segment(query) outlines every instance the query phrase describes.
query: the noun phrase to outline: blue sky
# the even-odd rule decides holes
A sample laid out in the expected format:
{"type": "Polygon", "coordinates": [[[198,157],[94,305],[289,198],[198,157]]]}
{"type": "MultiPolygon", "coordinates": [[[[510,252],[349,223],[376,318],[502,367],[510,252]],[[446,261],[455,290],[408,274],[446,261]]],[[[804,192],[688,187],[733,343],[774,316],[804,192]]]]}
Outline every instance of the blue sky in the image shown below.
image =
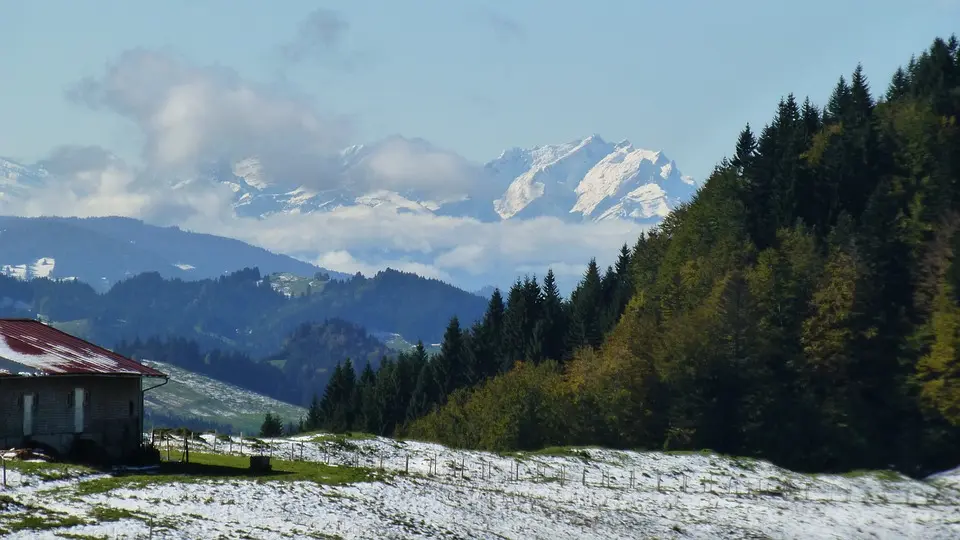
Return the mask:
{"type": "Polygon", "coordinates": [[[0,154],[32,162],[60,144],[98,144],[134,159],[140,150],[139,134],[123,119],[80,107],[64,98],[65,90],[82,78],[95,75],[125,50],[137,47],[175,52],[200,65],[220,64],[235,69],[244,77],[305,95],[324,111],[353,116],[358,129],[351,135],[358,143],[395,133],[422,137],[477,161],[495,157],[503,148],[566,141],[597,133],[612,141],[627,138],[639,146],[664,150],[686,173],[702,178],[730,148],[743,122],[767,122],[779,97],[791,91],[822,103],[837,77],[862,62],[877,91],[884,89],[893,70],[938,35],[947,37],[960,17],[960,2],[945,0],[724,1],[615,1],[517,0],[513,2],[457,2],[428,0],[331,2],[228,0],[168,0],[155,2],[115,0],[0,0],[0,86],[0,154]],[[317,6],[335,10],[343,24],[331,30],[333,49],[292,62],[283,59],[282,46],[292,41],[302,20],[317,6]]]}

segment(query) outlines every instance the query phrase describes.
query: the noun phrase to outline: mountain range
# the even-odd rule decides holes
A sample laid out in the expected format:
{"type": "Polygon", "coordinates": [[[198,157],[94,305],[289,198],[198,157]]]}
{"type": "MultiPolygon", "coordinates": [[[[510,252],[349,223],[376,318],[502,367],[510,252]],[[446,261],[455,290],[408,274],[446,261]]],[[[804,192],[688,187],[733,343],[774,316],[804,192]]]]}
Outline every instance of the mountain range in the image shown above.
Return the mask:
{"type": "Polygon", "coordinates": [[[285,273],[308,277],[322,272],[334,279],[347,279],[349,275],[331,271],[233,239],[181,230],[177,227],[158,227],[134,219],[119,217],[73,218],[50,217],[32,218],[0,216],[0,274],[26,279],[45,277],[60,279],[77,279],[103,292],[119,281],[146,272],[158,272],[162,277],[195,280],[218,277],[246,267],[257,267],[266,274],[285,273]]]}
{"type": "MultiPolygon", "coordinates": [[[[323,182],[325,189],[295,184],[266,175],[255,156],[232,162],[214,160],[196,179],[169,179],[172,189],[199,181],[226,184],[234,191],[234,210],[241,217],[262,217],[278,213],[311,213],[358,205],[391,207],[400,212],[430,213],[492,221],[550,216],[573,222],[624,219],[655,224],[680,202],[690,199],[698,184],[690,177],[682,175],[676,163],[661,152],[634,147],[628,140],[613,144],[595,135],[571,142],[527,148],[510,148],[481,166],[421,139],[392,136],[367,145],[354,145],[339,153],[336,180],[323,182]],[[417,170],[405,171],[403,166],[387,158],[397,156],[437,164],[450,177],[441,191],[417,181],[417,170]]],[[[30,196],[30,189],[44,184],[52,176],[41,164],[25,165],[0,158],[0,198],[16,199],[30,196]]]]}
{"type": "Polygon", "coordinates": [[[228,184],[235,193],[234,207],[239,216],[261,217],[276,213],[309,213],[356,205],[393,207],[397,211],[474,218],[485,222],[550,216],[573,222],[625,219],[643,223],[656,223],[678,204],[690,198],[696,189],[696,182],[690,177],[682,175],[677,165],[662,152],[636,148],[628,141],[609,143],[597,135],[561,144],[509,149],[482,166],[472,164],[452,153],[439,149],[420,139],[391,137],[369,145],[357,145],[344,150],[340,156],[341,183],[335,188],[320,190],[274,182],[265,176],[256,158],[211,167],[207,180],[228,184]],[[391,189],[371,187],[370,177],[378,173],[383,156],[398,154],[412,156],[443,156],[461,178],[460,189],[446,189],[442,195],[423,188],[391,189]]]}
{"type": "MultiPolygon", "coordinates": [[[[550,216],[571,224],[610,222],[655,225],[679,204],[690,199],[699,186],[692,178],[682,175],[676,163],[662,152],[637,148],[627,141],[612,144],[596,134],[566,143],[504,150],[497,158],[480,165],[421,139],[396,136],[342,150],[321,177],[274,178],[255,157],[231,161],[213,160],[192,176],[161,179],[160,193],[169,188],[172,199],[179,190],[229,187],[234,216],[241,219],[261,220],[271,216],[287,216],[288,227],[296,227],[297,216],[374,207],[381,211],[473,220],[484,223],[519,222],[550,216]]],[[[246,267],[259,267],[265,274],[286,273],[306,277],[322,272],[337,280],[349,277],[303,261],[322,261],[325,253],[305,245],[278,255],[237,241],[119,218],[78,219],[74,218],[1,218],[0,223],[0,273],[25,278],[38,277],[77,278],[103,291],[118,280],[147,271],[158,271],[162,276],[187,280],[209,278],[246,267]]],[[[33,193],[57,180],[63,166],[54,160],[27,165],[0,158],[0,201],[8,212],[16,213],[17,201],[29,201],[33,193]]],[[[431,265],[440,253],[427,246],[415,249],[374,239],[340,247],[364,269],[397,265],[407,270],[431,265]]],[[[446,280],[488,297],[492,285],[504,288],[527,269],[556,264],[581,264],[581,260],[551,260],[528,260],[516,266],[496,265],[485,268],[444,268],[446,280]]],[[[568,291],[578,276],[558,274],[558,285],[568,291]]],[[[355,273],[353,265],[333,262],[340,269],[355,273]]],[[[178,222],[168,215],[166,224],[178,222]]],[[[582,254],[585,262],[593,253],[582,254]]],[[[622,241],[634,242],[632,235],[622,241]]]]}

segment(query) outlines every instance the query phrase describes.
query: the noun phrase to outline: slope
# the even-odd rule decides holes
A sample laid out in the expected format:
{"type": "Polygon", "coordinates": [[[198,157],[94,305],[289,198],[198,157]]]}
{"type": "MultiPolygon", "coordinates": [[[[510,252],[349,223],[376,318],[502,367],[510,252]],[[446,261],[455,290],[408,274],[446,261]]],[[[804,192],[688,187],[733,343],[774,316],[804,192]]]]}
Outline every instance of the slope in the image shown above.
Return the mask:
{"type": "Polygon", "coordinates": [[[32,273],[26,277],[74,278],[92,285],[99,290],[105,290],[120,280],[145,272],[158,272],[162,277],[190,280],[212,278],[247,267],[259,267],[266,273],[284,272],[306,276],[324,272],[340,280],[348,275],[329,271],[285,255],[276,254],[234,239],[184,231],[176,227],[157,227],[135,219],[116,217],[78,218],[28,218],[0,216],[0,266],[31,265],[42,259],[49,259],[44,275],[32,273]]]}
{"type": "Polygon", "coordinates": [[[158,475],[136,473],[115,477],[63,466],[12,462],[8,477],[9,488],[0,499],[0,529],[9,538],[36,538],[38,534],[79,537],[130,537],[195,538],[205,537],[307,538],[544,538],[567,539],[650,538],[922,538],[934,540],[958,537],[960,528],[954,511],[960,502],[956,470],[918,481],[885,471],[838,475],[803,475],[755,460],[708,454],[614,451],[595,448],[558,448],[538,454],[501,455],[459,450],[417,442],[316,434],[285,439],[215,441],[211,434],[190,441],[190,464],[177,463],[182,439],[170,439],[171,462],[163,464],[158,475]],[[273,475],[249,476],[247,453],[273,454],[273,475]]]}
{"type": "Polygon", "coordinates": [[[172,364],[142,359],[143,364],[153,367],[170,376],[169,383],[144,393],[145,415],[145,426],[149,429],[153,427],[177,427],[201,424],[229,425],[234,432],[252,434],[257,433],[266,413],[278,414],[285,422],[296,422],[307,414],[305,409],[196,373],[178,367],[172,364]],[[177,421],[172,426],[168,419],[177,421]]]}
{"type": "MultiPolygon", "coordinates": [[[[457,446],[501,450],[557,444],[597,444],[622,448],[711,449],[728,454],[761,456],[783,466],[814,472],[891,466],[914,476],[956,466],[960,433],[960,203],[960,129],[960,39],[936,39],[928,49],[895,72],[883,97],[876,100],[861,66],[838,80],[824,109],[788,94],[778,104],[771,121],[756,133],[747,125],[692,201],[671,213],[660,226],[639,238],[622,273],[629,295],[617,297],[593,264],[570,302],[574,330],[591,338],[572,355],[543,355],[561,362],[523,363],[506,374],[439,399],[447,404],[413,424],[412,435],[457,446]],[[611,310],[617,317],[609,327],[595,322],[611,310]]],[[[519,317],[500,334],[542,344],[542,326],[519,317]]],[[[520,347],[507,363],[528,357],[520,347]]]]}

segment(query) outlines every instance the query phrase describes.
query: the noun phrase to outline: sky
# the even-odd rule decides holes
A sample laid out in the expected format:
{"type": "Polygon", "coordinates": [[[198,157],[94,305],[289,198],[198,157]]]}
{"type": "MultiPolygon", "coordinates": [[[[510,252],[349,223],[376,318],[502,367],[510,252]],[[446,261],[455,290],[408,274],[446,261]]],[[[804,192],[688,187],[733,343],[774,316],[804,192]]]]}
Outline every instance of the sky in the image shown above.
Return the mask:
{"type": "MultiPolygon", "coordinates": [[[[772,117],[778,99],[790,92],[822,104],[838,78],[862,63],[876,93],[883,91],[894,69],[928,46],[935,36],[949,36],[960,17],[960,0],[813,0],[801,3],[766,0],[593,1],[523,0],[504,2],[359,0],[336,2],[233,0],[128,1],[124,0],[0,0],[0,155],[26,163],[64,154],[63,148],[85,148],[85,152],[66,152],[75,163],[81,153],[89,165],[92,149],[105,149],[122,159],[93,176],[75,175],[84,193],[111,191],[83,211],[144,215],[143,170],[164,172],[190,166],[202,150],[239,153],[268,144],[275,167],[289,166],[295,156],[375,140],[393,134],[420,137],[476,163],[495,158],[503,149],[571,141],[596,133],[611,141],[628,139],[640,147],[665,151],[685,174],[703,179],[731,148],[745,122],[760,127],[772,117]],[[185,81],[198,82],[189,100],[174,108],[167,93],[185,81]]],[[[273,248],[292,245],[278,228],[239,233],[221,223],[214,225],[197,226],[230,234],[273,248]]],[[[514,269],[585,261],[592,253],[571,252],[569,261],[550,260],[550,254],[502,262],[514,269]]],[[[582,229],[576,234],[607,236],[616,246],[636,231],[582,229]]],[[[326,245],[322,260],[352,261],[346,245],[326,245]]],[[[220,218],[226,210],[197,193],[189,204],[206,204],[220,218]]],[[[351,262],[368,270],[387,261],[351,262]]],[[[507,236],[502,229],[483,234],[507,236]]]]}

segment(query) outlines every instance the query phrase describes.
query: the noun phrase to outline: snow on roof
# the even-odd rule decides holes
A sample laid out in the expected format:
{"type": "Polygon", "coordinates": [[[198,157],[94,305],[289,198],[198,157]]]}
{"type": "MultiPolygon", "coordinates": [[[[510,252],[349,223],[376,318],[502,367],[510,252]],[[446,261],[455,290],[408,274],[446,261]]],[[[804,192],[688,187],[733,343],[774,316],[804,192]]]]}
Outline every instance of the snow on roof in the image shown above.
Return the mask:
{"type": "Polygon", "coordinates": [[[24,319],[0,319],[0,375],[35,375],[84,374],[133,375],[156,377],[167,377],[163,373],[130,359],[49,326],[39,321],[24,319]]]}

